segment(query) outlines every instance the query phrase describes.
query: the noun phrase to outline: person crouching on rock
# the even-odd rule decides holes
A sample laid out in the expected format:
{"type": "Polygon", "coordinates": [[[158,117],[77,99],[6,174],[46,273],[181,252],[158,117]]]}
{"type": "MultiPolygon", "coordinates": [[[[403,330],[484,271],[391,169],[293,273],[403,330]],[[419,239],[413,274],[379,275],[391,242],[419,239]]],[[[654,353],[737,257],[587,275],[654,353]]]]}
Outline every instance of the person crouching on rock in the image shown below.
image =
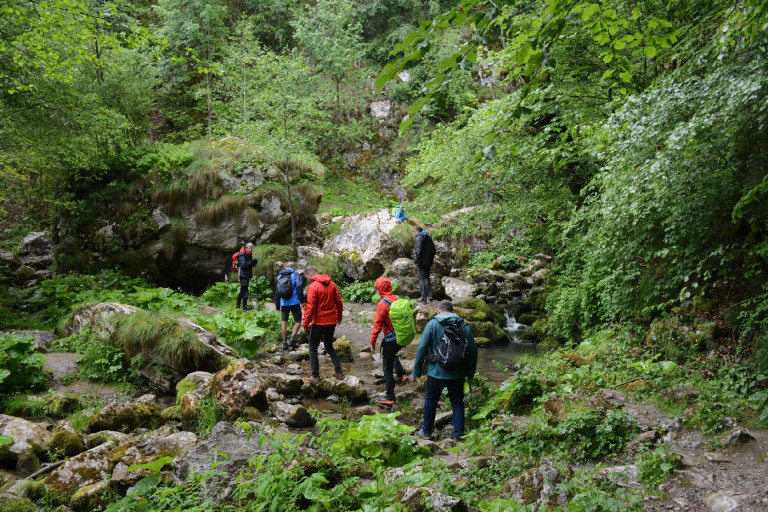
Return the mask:
{"type": "Polygon", "coordinates": [[[370,339],[371,350],[374,354],[377,339],[380,333],[384,334],[381,346],[382,361],[385,384],[385,394],[375,399],[379,405],[390,406],[394,405],[396,401],[394,392],[395,382],[399,386],[406,384],[409,379],[404,370],[397,354],[402,347],[397,341],[393,325],[390,316],[390,305],[400,298],[393,294],[391,282],[387,277],[380,277],[375,281],[374,285],[381,298],[378,302],[370,339]]]}
{"type": "Polygon", "coordinates": [[[306,331],[311,327],[309,339],[309,348],[312,377],[306,380],[309,384],[316,384],[320,382],[318,351],[319,343],[323,342],[326,352],[331,358],[335,372],[334,377],[339,380],[345,379],[339,358],[333,346],[334,334],[336,325],[342,321],[343,305],[340,293],[337,287],[332,281],[329,275],[319,275],[316,267],[308,266],[304,272],[310,283],[307,289],[307,301],[304,313],[303,327],[306,331]]]}

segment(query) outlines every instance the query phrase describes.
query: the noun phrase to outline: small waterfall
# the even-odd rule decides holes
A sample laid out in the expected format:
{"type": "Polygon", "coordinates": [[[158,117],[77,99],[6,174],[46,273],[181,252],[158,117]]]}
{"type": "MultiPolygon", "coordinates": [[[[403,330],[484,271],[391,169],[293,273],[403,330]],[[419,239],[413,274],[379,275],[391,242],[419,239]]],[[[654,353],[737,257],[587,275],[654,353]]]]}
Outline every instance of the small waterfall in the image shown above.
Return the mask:
{"type": "Polygon", "coordinates": [[[504,312],[504,316],[506,320],[506,325],[503,329],[509,334],[513,341],[519,341],[519,335],[526,332],[530,331],[530,326],[518,323],[515,318],[510,312],[505,310],[504,312]]]}

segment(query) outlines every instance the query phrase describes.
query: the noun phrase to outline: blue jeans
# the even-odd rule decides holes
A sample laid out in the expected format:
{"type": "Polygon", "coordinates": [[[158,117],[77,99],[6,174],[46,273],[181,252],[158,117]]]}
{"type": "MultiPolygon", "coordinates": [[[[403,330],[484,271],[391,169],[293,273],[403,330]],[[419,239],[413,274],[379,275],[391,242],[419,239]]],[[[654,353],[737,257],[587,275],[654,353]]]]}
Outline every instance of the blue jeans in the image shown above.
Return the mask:
{"type": "Polygon", "coordinates": [[[454,430],[454,438],[458,439],[462,437],[464,433],[464,422],[465,418],[464,401],[464,378],[458,379],[438,379],[428,375],[426,384],[422,430],[426,433],[431,434],[433,430],[437,407],[438,402],[441,396],[443,389],[447,388],[449,397],[452,407],[452,422],[454,430]]]}

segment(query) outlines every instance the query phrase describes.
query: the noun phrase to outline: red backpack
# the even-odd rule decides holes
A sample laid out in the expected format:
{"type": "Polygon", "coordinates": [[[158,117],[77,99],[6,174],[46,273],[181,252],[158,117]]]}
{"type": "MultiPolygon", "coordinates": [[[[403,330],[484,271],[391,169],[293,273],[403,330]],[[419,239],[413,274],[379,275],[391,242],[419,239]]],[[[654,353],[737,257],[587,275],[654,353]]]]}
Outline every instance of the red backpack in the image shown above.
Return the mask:
{"type": "Polygon", "coordinates": [[[245,253],[245,248],[244,246],[240,248],[240,250],[232,255],[232,270],[233,272],[237,272],[237,267],[238,259],[239,255],[245,253]]]}

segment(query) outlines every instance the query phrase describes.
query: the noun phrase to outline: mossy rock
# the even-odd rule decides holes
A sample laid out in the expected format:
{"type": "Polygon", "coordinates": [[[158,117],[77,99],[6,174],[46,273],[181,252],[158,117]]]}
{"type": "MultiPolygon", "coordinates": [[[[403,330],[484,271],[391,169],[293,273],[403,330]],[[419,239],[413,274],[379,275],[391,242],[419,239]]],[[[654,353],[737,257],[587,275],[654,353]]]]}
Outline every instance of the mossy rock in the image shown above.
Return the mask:
{"type": "Polygon", "coordinates": [[[167,421],[169,420],[178,421],[182,421],[182,415],[181,413],[182,409],[181,405],[176,405],[168,407],[161,412],[162,417],[167,421]]]}
{"type": "Polygon", "coordinates": [[[40,459],[34,451],[30,450],[21,454],[16,464],[16,473],[22,477],[26,477],[34,473],[41,467],[41,463],[40,459]]]}
{"type": "Polygon", "coordinates": [[[65,417],[79,409],[81,406],[81,402],[79,397],[69,393],[57,392],[45,397],[46,407],[50,415],[61,418],[65,417]]]}
{"type": "Polygon", "coordinates": [[[7,512],[34,512],[37,510],[37,506],[33,502],[26,498],[5,496],[0,498],[0,510],[7,512]]]}
{"type": "Polygon", "coordinates": [[[507,323],[503,315],[495,310],[483,300],[475,297],[476,298],[468,298],[460,299],[453,304],[455,308],[460,308],[463,310],[474,310],[483,313],[485,316],[485,320],[494,322],[500,327],[502,327],[507,323]]]}
{"type": "Polygon", "coordinates": [[[554,351],[562,347],[557,339],[550,337],[549,338],[545,338],[537,344],[537,348],[544,351],[554,351]]]}
{"type": "Polygon", "coordinates": [[[342,361],[352,361],[352,354],[350,342],[347,338],[342,337],[337,339],[333,342],[333,346],[337,354],[342,361]]]}
{"type": "Polygon", "coordinates": [[[588,364],[588,359],[583,356],[579,354],[571,353],[563,353],[559,356],[566,361],[571,365],[578,368],[584,366],[588,364]]]}
{"type": "Polygon", "coordinates": [[[49,451],[53,453],[60,454],[68,458],[79,454],[85,451],[85,446],[81,437],[81,436],[72,430],[65,428],[58,428],[54,434],[54,436],[49,446],[49,451]]]}
{"type": "Polygon", "coordinates": [[[115,493],[106,482],[103,481],[82,487],[75,492],[70,501],[70,508],[80,512],[86,512],[105,508],[113,499],[115,493]]]}
{"type": "Polygon", "coordinates": [[[479,322],[470,324],[473,334],[477,337],[485,338],[489,339],[491,343],[505,343],[509,341],[509,339],[506,332],[493,322],[485,321],[487,322],[479,322]]]}
{"type": "Polygon", "coordinates": [[[518,320],[519,323],[527,325],[532,325],[541,318],[545,317],[544,313],[540,311],[532,311],[529,313],[522,314],[518,320]]]}
{"type": "Polygon", "coordinates": [[[484,346],[492,344],[490,339],[485,337],[481,337],[477,336],[479,337],[475,337],[475,342],[477,346],[484,346]]]}
{"type": "Polygon", "coordinates": [[[140,404],[127,404],[114,402],[109,404],[93,417],[87,425],[88,431],[93,432],[103,430],[112,430],[125,432],[134,430],[139,427],[148,428],[154,428],[162,425],[166,422],[156,407],[140,404]]]}
{"type": "Polygon", "coordinates": [[[537,319],[531,326],[531,328],[529,332],[531,336],[535,337],[537,339],[543,339],[546,337],[548,321],[546,317],[542,317],[537,319]]]}
{"type": "Polygon", "coordinates": [[[192,381],[185,378],[176,385],[176,389],[177,393],[176,398],[176,404],[180,406],[184,395],[187,394],[193,393],[199,389],[199,385],[192,381]]]}

